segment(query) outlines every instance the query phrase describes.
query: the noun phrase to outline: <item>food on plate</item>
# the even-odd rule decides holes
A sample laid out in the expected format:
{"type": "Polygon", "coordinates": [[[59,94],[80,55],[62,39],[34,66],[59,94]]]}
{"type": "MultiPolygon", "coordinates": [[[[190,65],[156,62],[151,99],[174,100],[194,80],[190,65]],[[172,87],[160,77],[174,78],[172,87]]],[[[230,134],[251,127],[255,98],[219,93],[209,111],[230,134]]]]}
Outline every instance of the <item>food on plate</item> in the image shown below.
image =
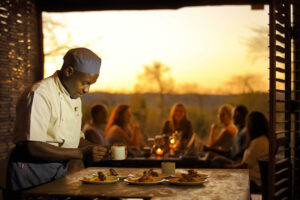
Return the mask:
{"type": "Polygon", "coordinates": [[[182,177],[177,180],[180,182],[195,182],[198,181],[194,178],[196,177],[194,177],[189,174],[182,174],[182,177]]]}
{"type": "Polygon", "coordinates": [[[198,178],[206,178],[209,176],[206,174],[200,174],[195,170],[190,169],[189,171],[188,169],[188,174],[193,177],[198,178]]]}
{"type": "Polygon", "coordinates": [[[153,182],[154,181],[153,177],[150,172],[150,169],[149,171],[145,171],[143,172],[143,176],[136,180],[139,182],[153,182]]]}
{"type": "Polygon", "coordinates": [[[99,177],[96,176],[91,178],[83,177],[84,182],[85,181],[93,182],[96,181],[100,181],[99,177]]]}
{"type": "Polygon", "coordinates": [[[101,181],[105,181],[106,179],[106,177],[104,173],[102,172],[98,172],[98,176],[100,180],[101,181]]]}
{"type": "Polygon", "coordinates": [[[98,172],[97,176],[95,176],[91,178],[84,177],[83,180],[86,181],[94,182],[101,181],[105,181],[106,179],[105,173],[104,175],[102,172],[98,172]]]}
{"type": "Polygon", "coordinates": [[[209,176],[205,174],[200,174],[195,170],[190,169],[186,175],[186,173],[182,173],[182,174],[176,176],[175,174],[175,177],[179,177],[179,179],[176,179],[176,181],[181,182],[197,182],[201,180],[202,181],[204,180],[209,176]]]}
{"type": "Polygon", "coordinates": [[[157,181],[160,181],[161,179],[162,178],[158,178],[158,173],[153,171],[153,169],[149,169],[151,170],[145,171],[144,170],[143,175],[138,178],[130,178],[129,180],[134,182],[141,183],[149,183],[157,181]]]}
{"type": "Polygon", "coordinates": [[[108,175],[111,176],[118,176],[119,175],[114,169],[110,168],[109,171],[108,175]]]}
{"type": "Polygon", "coordinates": [[[152,176],[154,177],[158,177],[159,176],[157,172],[153,171],[153,169],[149,169],[148,173],[152,176]]]}

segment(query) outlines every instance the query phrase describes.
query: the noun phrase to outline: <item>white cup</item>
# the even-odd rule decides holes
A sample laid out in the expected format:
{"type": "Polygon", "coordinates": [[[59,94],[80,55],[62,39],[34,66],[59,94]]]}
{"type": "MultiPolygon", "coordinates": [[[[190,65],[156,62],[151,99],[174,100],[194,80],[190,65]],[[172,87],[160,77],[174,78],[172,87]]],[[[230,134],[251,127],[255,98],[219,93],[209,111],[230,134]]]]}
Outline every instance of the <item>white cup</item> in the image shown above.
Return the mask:
{"type": "Polygon", "coordinates": [[[112,159],[115,160],[124,160],[126,158],[125,151],[125,146],[113,146],[111,147],[112,159]]]}
{"type": "Polygon", "coordinates": [[[161,168],[162,174],[170,175],[174,175],[175,173],[175,162],[161,162],[161,168]]]}

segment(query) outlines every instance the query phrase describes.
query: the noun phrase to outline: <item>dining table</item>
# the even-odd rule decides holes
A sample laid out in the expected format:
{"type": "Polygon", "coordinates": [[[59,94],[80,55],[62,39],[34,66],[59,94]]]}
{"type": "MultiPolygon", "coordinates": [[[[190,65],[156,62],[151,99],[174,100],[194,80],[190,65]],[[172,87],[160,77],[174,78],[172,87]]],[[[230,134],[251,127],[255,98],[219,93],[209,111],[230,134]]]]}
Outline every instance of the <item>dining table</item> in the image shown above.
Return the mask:
{"type": "MultiPolygon", "coordinates": [[[[197,199],[206,200],[230,200],[234,199],[243,200],[248,200],[250,196],[249,183],[249,169],[195,169],[199,173],[208,175],[206,181],[198,185],[174,185],[164,179],[160,184],[142,185],[133,185],[123,180],[109,184],[87,184],[82,181],[86,177],[91,177],[100,171],[104,173],[108,172],[109,168],[97,167],[90,167],[56,180],[31,189],[25,190],[22,194],[22,199],[46,199],[50,197],[67,197],[61,199],[81,199],[81,197],[85,199],[135,199],[172,200],[176,199],[185,200],[197,199]]],[[[141,174],[146,170],[150,168],[113,168],[120,174],[132,175],[141,174]]],[[[188,169],[180,169],[176,168],[175,174],[186,173],[188,169]]],[[[153,168],[157,173],[161,173],[160,168],[153,168]]]]}

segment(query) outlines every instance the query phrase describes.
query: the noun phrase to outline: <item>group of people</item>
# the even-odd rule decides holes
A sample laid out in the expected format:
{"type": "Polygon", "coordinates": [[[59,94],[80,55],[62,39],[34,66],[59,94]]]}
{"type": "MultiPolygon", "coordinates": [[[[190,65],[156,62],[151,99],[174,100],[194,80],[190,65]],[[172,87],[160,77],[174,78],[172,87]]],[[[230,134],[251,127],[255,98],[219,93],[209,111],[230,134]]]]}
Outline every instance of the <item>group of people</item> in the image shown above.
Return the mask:
{"type": "Polygon", "coordinates": [[[268,135],[269,133],[268,122],[263,113],[254,111],[249,114],[247,108],[241,104],[233,109],[230,105],[226,104],[221,106],[218,111],[218,119],[222,127],[217,137],[216,135],[217,125],[213,123],[211,126],[208,145],[203,149],[212,152],[209,157],[210,163],[212,167],[225,168],[248,168],[250,173],[250,189],[257,191],[262,186],[259,165],[259,160],[269,154],[269,144],[268,135]]]}
{"type": "MultiPolygon", "coordinates": [[[[92,120],[81,129],[81,122],[82,118],[80,97],[89,92],[90,85],[96,82],[100,74],[101,59],[93,52],[85,48],[76,48],[68,51],[64,57],[63,67],[53,75],[32,85],[20,96],[17,106],[16,119],[14,131],[14,141],[16,145],[11,153],[8,167],[7,182],[11,195],[16,195],[15,191],[21,191],[56,179],[84,168],[84,161],[100,161],[108,152],[107,146],[119,143],[125,144],[132,149],[140,149],[142,145],[139,125],[135,123],[130,123],[131,113],[129,105],[121,104],[115,107],[109,117],[107,109],[104,105],[98,104],[92,107],[91,112],[92,120]]],[[[222,105],[218,112],[218,118],[222,127],[219,134],[216,133],[218,128],[217,124],[212,124],[206,149],[215,153],[211,158],[224,167],[249,167],[251,179],[257,185],[261,184],[257,161],[260,156],[268,153],[268,124],[264,115],[259,112],[251,112],[249,116],[245,106],[237,106],[232,113],[231,105],[222,105]]],[[[176,131],[181,133],[180,148],[188,147],[195,138],[191,122],[187,118],[186,110],[183,104],[177,103],[171,109],[169,118],[164,124],[161,132],[169,136],[176,131]]]]}
{"type": "MultiPolygon", "coordinates": [[[[141,138],[141,134],[139,124],[135,122],[133,123],[130,122],[131,117],[131,113],[130,106],[126,104],[120,104],[115,107],[111,114],[108,118],[108,111],[105,105],[101,104],[97,104],[92,106],[90,114],[92,118],[89,122],[85,124],[82,131],[83,131],[85,135],[85,139],[93,143],[105,146],[110,146],[116,144],[121,144],[125,145],[130,149],[134,149],[139,150],[146,144],[141,138]]],[[[185,107],[182,103],[177,103],[171,108],[170,115],[169,119],[165,121],[161,132],[166,135],[171,135],[177,130],[180,134],[181,141],[180,144],[180,148],[185,147],[191,138],[193,131],[191,122],[187,120],[185,107]]]]}

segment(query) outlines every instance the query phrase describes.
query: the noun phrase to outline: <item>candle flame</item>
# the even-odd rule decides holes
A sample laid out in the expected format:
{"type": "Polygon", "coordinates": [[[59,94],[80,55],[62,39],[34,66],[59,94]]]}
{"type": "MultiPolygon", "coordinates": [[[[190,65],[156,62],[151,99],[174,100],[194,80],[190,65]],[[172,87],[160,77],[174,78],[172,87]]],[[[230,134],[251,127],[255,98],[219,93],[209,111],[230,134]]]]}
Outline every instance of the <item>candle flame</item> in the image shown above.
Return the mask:
{"type": "Polygon", "coordinates": [[[157,156],[158,155],[162,155],[163,154],[163,150],[160,148],[159,147],[156,151],[157,156]]]}

